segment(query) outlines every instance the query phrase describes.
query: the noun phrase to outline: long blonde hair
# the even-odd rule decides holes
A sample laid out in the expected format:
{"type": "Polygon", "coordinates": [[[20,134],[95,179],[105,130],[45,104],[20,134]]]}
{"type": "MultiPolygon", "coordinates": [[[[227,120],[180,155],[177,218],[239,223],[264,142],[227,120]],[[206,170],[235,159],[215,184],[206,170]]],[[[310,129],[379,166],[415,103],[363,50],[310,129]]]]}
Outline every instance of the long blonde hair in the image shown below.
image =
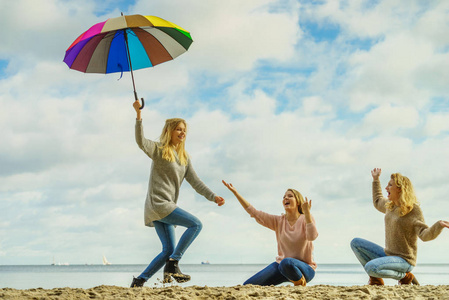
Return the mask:
{"type": "MultiPolygon", "coordinates": [[[[399,202],[400,212],[400,216],[404,216],[408,214],[408,213],[412,211],[415,204],[419,205],[417,198],[415,194],[413,186],[411,182],[408,178],[404,176],[399,173],[393,173],[390,178],[394,180],[396,187],[400,188],[399,202]]],[[[395,205],[392,201],[388,201],[385,206],[391,211],[394,209],[395,205]]]]}
{"type": "Polygon", "coordinates": [[[302,207],[303,202],[304,204],[304,199],[301,193],[298,191],[294,189],[288,189],[288,191],[291,191],[293,193],[298,204],[298,212],[301,214],[303,214],[302,207]]]}
{"type": "MultiPolygon", "coordinates": [[[[164,127],[161,134],[160,139],[161,146],[160,147],[162,150],[162,158],[170,162],[176,162],[176,157],[173,150],[173,145],[171,142],[172,134],[179,124],[182,123],[184,124],[187,131],[187,124],[185,120],[180,118],[174,118],[170,119],[167,119],[164,127]]],[[[176,151],[178,155],[179,161],[181,165],[187,165],[188,159],[188,155],[185,149],[185,139],[176,147],[176,151]]]]}

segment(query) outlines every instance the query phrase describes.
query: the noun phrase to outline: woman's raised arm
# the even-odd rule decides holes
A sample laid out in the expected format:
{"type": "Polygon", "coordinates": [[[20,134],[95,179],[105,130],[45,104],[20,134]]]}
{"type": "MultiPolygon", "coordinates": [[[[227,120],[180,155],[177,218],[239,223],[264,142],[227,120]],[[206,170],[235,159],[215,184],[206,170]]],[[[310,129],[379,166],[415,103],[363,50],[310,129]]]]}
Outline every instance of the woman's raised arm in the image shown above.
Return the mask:
{"type": "Polygon", "coordinates": [[[133,104],[134,109],[136,110],[137,115],[136,119],[138,120],[141,120],[141,108],[140,110],[141,105],[139,101],[140,100],[136,100],[133,104]]]}
{"type": "Polygon", "coordinates": [[[223,184],[233,193],[240,203],[244,209],[245,209],[251,205],[250,203],[243,198],[233,186],[231,183],[228,183],[223,180],[222,179],[223,184]]]}

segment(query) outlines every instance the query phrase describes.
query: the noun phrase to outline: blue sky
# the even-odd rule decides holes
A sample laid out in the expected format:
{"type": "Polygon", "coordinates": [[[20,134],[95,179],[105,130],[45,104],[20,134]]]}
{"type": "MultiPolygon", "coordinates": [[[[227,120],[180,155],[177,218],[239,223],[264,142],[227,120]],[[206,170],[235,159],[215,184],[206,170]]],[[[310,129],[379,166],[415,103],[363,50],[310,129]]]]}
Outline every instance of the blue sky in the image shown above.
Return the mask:
{"type": "MultiPolygon", "coordinates": [[[[295,188],[314,201],[312,209],[320,235],[315,244],[316,263],[358,263],[348,245],[353,237],[364,237],[383,245],[384,230],[383,217],[371,204],[371,168],[383,168],[381,180],[384,187],[391,173],[401,172],[413,181],[428,225],[449,216],[448,194],[449,100],[449,30],[447,1],[289,1],[252,0],[248,1],[112,1],[26,0],[12,1],[0,0],[0,27],[3,42],[0,46],[0,233],[0,264],[47,264],[54,260],[73,264],[100,263],[104,253],[113,264],[146,263],[161,250],[155,231],[143,225],[143,205],[147,189],[150,161],[134,142],[133,93],[129,74],[93,75],[70,70],[62,61],[67,47],[90,26],[121,13],[154,15],[167,19],[190,31],[194,41],[188,52],[170,62],[135,72],[137,92],[147,103],[143,113],[146,138],[157,139],[166,118],[184,117],[189,125],[187,147],[197,172],[208,186],[228,202],[220,209],[196,194],[186,182],[183,186],[178,204],[201,219],[205,228],[183,259],[187,264],[208,260],[214,263],[270,263],[277,254],[274,234],[251,219],[221,183],[222,179],[232,182],[254,207],[275,214],[282,214],[281,198],[287,188],[295,188]]],[[[449,234],[446,229],[436,241],[419,242],[418,263],[448,263],[449,234]]]]}

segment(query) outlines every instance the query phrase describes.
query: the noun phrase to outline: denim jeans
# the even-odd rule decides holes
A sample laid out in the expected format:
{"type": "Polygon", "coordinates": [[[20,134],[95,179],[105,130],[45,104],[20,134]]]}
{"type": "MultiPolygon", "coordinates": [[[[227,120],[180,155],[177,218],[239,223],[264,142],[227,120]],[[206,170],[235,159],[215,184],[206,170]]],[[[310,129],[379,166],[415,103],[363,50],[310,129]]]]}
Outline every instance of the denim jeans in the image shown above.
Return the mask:
{"type": "Polygon", "coordinates": [[[265,286],[272,285],[277,285],[284,282],[291,281],[296,281],[300,279],[304,276],[307,282],[311,281],[315,275],[314,269],[307,264],[297,259],[291,258],[284,258],[280,263],[274,262],[263,269],[244,282],[244,285],[250,284],[257,285],[265,286]]]}
{"type": "Polygon", "coordinates": [[[139,278],[147,280],[152,277],[155,273],[165,265],[166,260],[171,258],[179,261],[187,249],[198,235],[202,228],[202,224],[200,220],[191,214],[181,208],[177,207],[174,211],[164,218],[153,222],[158,236],[162,244],[162,251],[157,255],[143,272],[137,277],[139,278]],[[186,231],[182,235],[178,243],[175,248],[175,225],[187,227],[186,231]]]}
{"type": "Polygon", "coordinates": [[[414,267],[401,257],[395,256],[387,256],[383,248],[376,244],[361,238],[354,238],[351,242],[351,248],[369,276],[380,278],[390,278],[398,280],[404,278],[406,272],[410,272],[414,267]]]}

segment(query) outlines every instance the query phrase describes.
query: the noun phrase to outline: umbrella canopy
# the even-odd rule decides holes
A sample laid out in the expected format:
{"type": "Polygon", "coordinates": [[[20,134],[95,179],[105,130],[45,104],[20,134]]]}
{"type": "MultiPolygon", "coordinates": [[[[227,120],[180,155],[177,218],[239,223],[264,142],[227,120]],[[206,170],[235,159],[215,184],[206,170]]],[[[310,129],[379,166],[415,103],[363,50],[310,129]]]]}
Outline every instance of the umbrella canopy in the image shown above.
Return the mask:
{"type": "Polygon", "coordinates": [[[75,40],[66,51],[64,62],[72,69],[87,73],[109,73],[129,71],[150,67],[173,59],[187,51],[193,41],[189,32],[175,24],[155,16],[130,15],[109,19],[94,25],[75,40]]]}
{"type": "Polygon", "coordinates": [[[134,81],[133,70],[151,67],[173,59],[187,51],[193,41],[189,32],[175,24],[158,17],[153,16],[131,15],[125,16],[112,18],[94,25],[75,40],[66,51],[64,62],[72,69],[87,73],[109,73],[130,71],[134,90],[135,99],[138,100],[134,81]]]}

